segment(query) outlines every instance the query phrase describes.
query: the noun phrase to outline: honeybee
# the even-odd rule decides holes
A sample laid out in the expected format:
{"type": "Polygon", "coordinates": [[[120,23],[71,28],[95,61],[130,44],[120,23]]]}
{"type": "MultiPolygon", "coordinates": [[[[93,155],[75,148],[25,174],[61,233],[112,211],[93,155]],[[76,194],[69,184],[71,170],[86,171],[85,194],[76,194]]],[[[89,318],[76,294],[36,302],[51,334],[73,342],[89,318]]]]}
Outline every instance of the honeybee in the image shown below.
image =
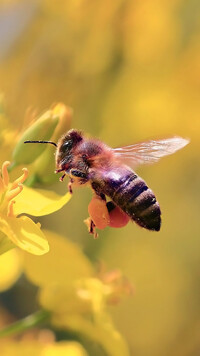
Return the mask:
{"type": "MultiPolygon", "coordinates": [[[[111,148],[101,141],[93,138],[87,138],[84,133],[74,129],[72,129],[61,137],[57,144],[50,141],[27,141],[24,143],[50,143],[56,146],[56,152],[55,156],[56,164],[56,173],[63,172],[63,176],[59,179],[62,181],[66,175],[69,176],[69,190],[71,194],[73,186],[78,186],[88,184],[90,185],[98,199],[105,203],[105,208],[108,212],[116,207],[124,214],[134,221],[140,226],[149,230],[159,231],[161,224],[161,212],[159,204],[153,192],[147,185],[144,180],[137,175],[133,170],[138,164],[153,163],[157,162],[160,158],[173,153],[182,148],[189,143],[189,140],[179,137],[175,137],[158,140],[152,140],[123,147],[117,148],[111,148]],[[109,203],[105,202],[107,198],[111,201],[109,203]]],[[[94,234],[95,224],[91,217],[89,231],[94,234]]]]}

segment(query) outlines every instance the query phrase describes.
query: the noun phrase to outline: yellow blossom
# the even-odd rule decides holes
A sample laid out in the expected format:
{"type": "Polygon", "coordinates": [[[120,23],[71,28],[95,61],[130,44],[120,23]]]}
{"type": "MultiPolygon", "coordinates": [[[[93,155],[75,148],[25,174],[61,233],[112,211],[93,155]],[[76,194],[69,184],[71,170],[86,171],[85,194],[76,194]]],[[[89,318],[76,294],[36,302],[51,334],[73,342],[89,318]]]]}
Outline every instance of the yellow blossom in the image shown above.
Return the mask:
{"type": "Polygon", "coordinates": [[[11,162],[5,161],[2,166],[2,177],[0,177],[0,192],[1,196],[0,207],[0,252],[2,253],[6,251],[10,248],[15,246],[15,245],[31,253],[39,255],[46,253],[49,250],[48,243],[43,233],[40,228],[39,224],[35,224],[29,217],[25,216],[17,217],[14,211],[14,207],[15,199],[22,191],[23,187],[22,183],[26,180],[28,174],[28,170],[24,167],[22,176],[17,179],[12,183],[9,182],[9,175],[7,169],[11,162]]]}
{"type": "Polygon", "coordinates": [[[46,238],[40,227],[40,224],[35,224],[32,219],[23,214],[27,214],[37,216],[45,215],[53,212],[61,208],[70,198],[70,194],[68,193],[63,196],[60,196],[52,192],[41,190],[34,190],[23,186],[22,184],[26,179],[28,175],[28,171],[25,167],[23,170],[23,174],[12,183],[9,182],[9,175],[7,169],[11,162],[5,161],[2,166],[2,177],[0,177],[0,253],[4,253],[12,247],[17,246],[26,251],[36,255],[43,255],[49,251],[49,246],[46,238]]]}
{"type": "Polygon", "coordinates": [[[71,286],[64,283],[64,277],[62,285],[57,283],[50,285],[43,286],[40,291],[39,300],[41,305],[46,309],[52,312],[52,323],[56,328],[71,331],[84,336],[101,345],[101,346],[110,356],[129,356],[129,353],[127,345],[121,334],[116,329],[109,314],[108,314],[106,306],[108,297],[112,294],[112,287],[104,284],[97,278],[84,278],[74,281],[71,286]]]}
{"type": "MultiPolygon", "coordinates": [[[[93,268],[91,263],[75,244],[55,233],[44,231],[47,237],[50,245],[50,251],[47,255],[39,257],[24,255],[24,267],[27,278],[39,287],[39,304],[46,310],[50,311],[52,324],[57,328],[67,330],[84,336],[99,344],[110,356],[128,356],[129,352],[125,340],[115,328],[107,311],[107,303],[110,303],[112,295],[116,296],[116,286],[113,286],[113,282],[118,276],[115,272],[110,284],[108,276],[104,275],[104,280],[99,279],[93,268]]],[[[121,291],[119,287],[121,296],[121,291]]]]}

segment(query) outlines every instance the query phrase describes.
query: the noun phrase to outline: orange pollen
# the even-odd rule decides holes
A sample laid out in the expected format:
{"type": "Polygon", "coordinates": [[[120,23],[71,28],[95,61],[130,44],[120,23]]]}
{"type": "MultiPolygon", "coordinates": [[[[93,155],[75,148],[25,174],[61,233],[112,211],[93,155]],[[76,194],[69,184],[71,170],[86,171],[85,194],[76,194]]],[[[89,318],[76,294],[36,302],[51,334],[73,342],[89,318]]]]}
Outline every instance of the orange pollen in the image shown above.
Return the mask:
{"type": "Polygon", "coordinates": [[[8,171],[7,169],[10,164],[10,162],[9,161],[5,161],[2,165],[2,178],[4,186],[5,187],[7,187],[9,183],[9,176],[8,171]]]}
{"type": "Polygon", "coordinates": [[[15,201],[13,200],[11,201],[10,201],[8,205],[7,216],[10,217],[15,217],[14,210],[13,211],[13,206],[15,203],[15,201]]]}
{"type": "Polygon", "coordinates": [[[23,174],[13,182],[11,186],[11,190],[16,189],[14,188],[18,187],[19,184],[24,182],[27,178],[28,174],[28,170],[27,168],[23,168],[23,170],[22,168],[23,174]]]}
{"type": "Polygon", "coordinates": [[[6,193],[6,197],[7,201],[9,201],[16,197],[23,189],[23,186],[20,182],[17,187],[11,190],[6,193]]]}

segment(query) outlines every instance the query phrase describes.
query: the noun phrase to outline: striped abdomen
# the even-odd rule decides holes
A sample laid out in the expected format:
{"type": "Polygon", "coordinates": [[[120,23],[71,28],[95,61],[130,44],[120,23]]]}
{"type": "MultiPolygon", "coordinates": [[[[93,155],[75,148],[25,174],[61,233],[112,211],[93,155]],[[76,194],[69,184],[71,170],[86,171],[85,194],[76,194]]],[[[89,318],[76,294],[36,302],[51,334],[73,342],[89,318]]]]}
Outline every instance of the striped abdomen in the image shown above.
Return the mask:
{"type": "MultiPolygon", "coordinates": [[[[103,181],[104,183],[101,182],[101,192],[109,196],[115,204],[121,208],[132,219],[139,225],[147,229],[152,230],[159,231],[161,223],[161,213],[159,205],[154,194],[148,187],[144,181],[132,171],[127,168],[123,167],[123,169],[106,173],[103,181]]],[[[98,182],[96,182],[97,186],[98,186],[98,182]]]]}

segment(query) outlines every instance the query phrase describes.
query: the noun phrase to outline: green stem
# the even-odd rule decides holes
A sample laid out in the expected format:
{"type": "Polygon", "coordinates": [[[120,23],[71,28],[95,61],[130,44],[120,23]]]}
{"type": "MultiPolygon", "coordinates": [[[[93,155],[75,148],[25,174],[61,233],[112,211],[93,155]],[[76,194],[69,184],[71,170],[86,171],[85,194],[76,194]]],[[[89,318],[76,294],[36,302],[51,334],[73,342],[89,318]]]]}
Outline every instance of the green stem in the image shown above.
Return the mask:
{"type": "Polygon", "coordinates": [[[43,310],[39,310],[39,311],[20,320],[0,330],[0,338],[1,338],[21,333],[33,327],[40,325],[44,322],[48,320],[50,317],[50,313],[47,311],[43,310]]]}

